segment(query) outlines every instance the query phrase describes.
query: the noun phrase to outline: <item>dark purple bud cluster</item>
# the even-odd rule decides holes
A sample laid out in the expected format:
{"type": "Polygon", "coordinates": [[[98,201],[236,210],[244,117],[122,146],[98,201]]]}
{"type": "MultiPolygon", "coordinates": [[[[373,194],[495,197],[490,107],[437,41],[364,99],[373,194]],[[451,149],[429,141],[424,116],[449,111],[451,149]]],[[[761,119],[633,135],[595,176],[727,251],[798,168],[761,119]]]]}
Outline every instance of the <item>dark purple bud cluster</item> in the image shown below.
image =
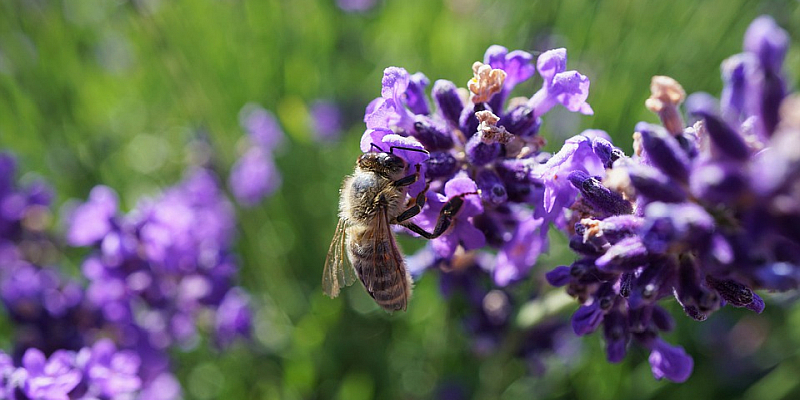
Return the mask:
{"type": "Polygon", "coordinates": [[[583,168],[567,171],[567,180],[581,195],[571,204],[570,247],[581,256],[572,265],[559,267],[546,274],[550,284],[563,287],[582,304],[572,318],[573,329],[580,336],[602,328],[609,362],[622,361],[631,339],[651,350],[650,361],[654,376],[680,382],[689,378],[694,362],[680,347],[668,345],[657,337],[659,332],[671,329],[672,321],[657,301],[674,296],[689,317],[702,321],[726,303],[761,313],[765,303],[753,290],[762,289],[777,291],[796,289],[800,283],[800,190],[800,97],[789,95],[780,68],[789,42],[786,34],[767,16],[753,21],[745,36],[745,52],[723,62],[725,85],[719,110],[708,94],[692,95],[687,101],[687,115],[697,121],[686,129],[679,106],[686,96],[681,86],[669,77],[654,77],[646,107],[660,116],[662,126],[639,122],[634,137],[635,156],[629,158],[603,141],[574,138],[586,149],[578,156],[579,149],[567,146],[552,159],[578,157],[583,168]]]}

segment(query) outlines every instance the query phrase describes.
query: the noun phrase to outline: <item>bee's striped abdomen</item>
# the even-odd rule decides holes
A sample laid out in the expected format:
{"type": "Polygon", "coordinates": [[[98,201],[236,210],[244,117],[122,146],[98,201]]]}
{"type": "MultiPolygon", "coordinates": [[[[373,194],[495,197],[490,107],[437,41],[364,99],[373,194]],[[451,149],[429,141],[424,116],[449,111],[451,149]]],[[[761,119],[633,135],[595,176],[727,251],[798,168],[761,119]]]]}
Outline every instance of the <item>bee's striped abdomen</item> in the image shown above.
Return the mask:
{"type": "MultiPolygon", "coordinates": [[[[355,240],[351,237],[347,245],[349,255],[354,269],[370,295],[380,306],[389,311],[405,310],[410,294],[412,284],[402,257],[391,235],[383,240],[355,240]]],[[[366,235],[370,233],[365,230],[361,235],[366,235]]]]}

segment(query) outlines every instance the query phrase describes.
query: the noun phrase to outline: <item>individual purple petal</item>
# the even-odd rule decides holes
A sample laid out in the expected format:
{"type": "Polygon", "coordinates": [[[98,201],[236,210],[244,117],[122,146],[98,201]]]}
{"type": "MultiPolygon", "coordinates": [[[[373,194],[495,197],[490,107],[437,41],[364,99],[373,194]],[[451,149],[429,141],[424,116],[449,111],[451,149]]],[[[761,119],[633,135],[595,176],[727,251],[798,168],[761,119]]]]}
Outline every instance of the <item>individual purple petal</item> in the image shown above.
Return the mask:
{"type": "MultiPolygon", "coordinates": [[[[744,119],[757,113],[759,100],[757,95],[760,91],[759,83],[762,79],[758,58],[752,53],[741,53],[724,60],[721,67],[724,86],[720,96],[720,108],[722,111],[722,115],[730,121],[735,122],[743,121],[744,119]]],[[[716,100],[707,95],[702,97],[702,101],[692,100],[691,104],[687,98],[687,112],[692,113],[698,109],[702,109],[712,112],[717,111],[716,100]]]]}
{"type": "Polygon", "coordinates": [[[460,173],[445,184],[444,191],[445,196],[449,199],[462,195],[467,194],[464,198],[464,204],[458,215],[470,217],[477,215],[483,212],[483,206],[477,193],[478,188],[476,183],[464,173],[460,173]]]}
{"type": "Polygon", "coordinates": [[[104,186],[97,186],[91,191],[87,202],[77,207],[73,212],[70,218],[66,235],[68,243],[74,246],[85,246],[90,245],[99,241],[110,232],[113,226],[112,220],[117,212],[118,208],[118,200],[117,195],[111,188],[104,186]]]}
{"type": "Polygon", "coordinates": [[[429,79],[422,72],[417,72],[409,77],[409,81],[408,86],[405,92],[405,100],[408,107],[414,114],[427,115],[431,112],[425,95],[425,90],[430,83],[429,79]]]}
{"type": "Polygon", "coordinates": [[[490,100],[493,108],[500,109],[505,100],[516,85],[532,77],[536,70],[532,63],[533,57],[530,53],[520,50],[516,50],[509,53],[505,47],[497,45],[492,45],[486,51],[484,57],[484,64],[488,64],[493,69],[502,69],[506,74],[501,93],[490,100]]]}
{"type": "Polygon", "coordinates": [[[362,136],[360,144],[361,151],[365,153],[375,151],[388,152],[389,148],[384,148],[383,139],[385,136],[393,134],[392,130],[385,128],[379,128],[377,129],[367,129],[362,136]]]}
{"type": "Polygon", "coordinates": [[[665,342],[659,338],[655,338],[650,343],[651,353],[649,357],[652,372],[655,378],[659,380],[664,378],[677,383],[681,383],[687,380],[691,374],[693,369],[693,359],[679,346],[673,346],[665,342]]]}
{"type": "Polygon", "coordinates": [[[381,147],[386,149],[385,151],[390,152],[402,158],[411,166],[423,164],[429,157],[429,153],[425,149],[423,145],[416,139],[412,137],[406,137],[395,134],[391,134],[382,137],[382,142],[381,147]]]}
{"type": "Polygon", "coordinates": [[[552,81],[555,75],[566,70],[567,52],[565,48],[559,48],[557,49],[549,50],[541,54],[537,59],[537,69],[546,83],[552,81]]]}
{"type": "Polygon", "coordinates": [[[399,100],[406,91],[409,84],[409,75],[405,69],[396,67],[389,67],[384,70],[382,82],[381,97],[388,99],[392,99],[399,100]]]}
{"type": "Polygon", "coordinates": [[[505,244],[498,254],[496,259],[495,268],[492,273],[495,283],[500,286],[505,286],[515,281],[522,279],[528,274],[535,264],[544,246],[544,241],[539,231],[543,221],[542,219],[526,219],[518,224],[514,232],[510,241],[505,244]]]}
{"type": "MultiPolygon", "coordinates": [[[[558,102],[572,112],[579,112],[586,115],[592,115],[593,111],[589,104],[585,102],[588,96],[590,83],[587,77],[575,71],[566,71],[555,76],[550,91],[551,95],[555,96],[558,102]]],[[[536,114],[541,116],[541,113],[536,114]]]]}
{"type": "Polygon", "coordinates": [[[380,97],[371,102],[366,109],[364,121],[368,130],[377,129],[384,129],[389,130],[392,126],[396,124],[399,118],[396,112],[395,104],[393,100],[380,97]]]}
{"type": "Polygon", "coordinates": [[[571,204],[578,192],[567,179],[570,172],[578,170],[583,171],[592,176],[604,176],[604,168],[602,162],[593,152],[590,139],[583,136],[576,136],[567,140],[561,149],[542,166],[535,171],[534,176],[544,182],[545,188],[543,199],[545,211],[549,213],[557,203],[565,207],[571,204]]]}
{"type": "Polygon", "coordinates": [[[235,163],[231,170],[229,181],[230,186],[233,194],[240,203],[245,206],[251,207],[256,205],[276,191],[281,183],[281,178],[271,157],[262,147],[252,147],[235,163]]]}

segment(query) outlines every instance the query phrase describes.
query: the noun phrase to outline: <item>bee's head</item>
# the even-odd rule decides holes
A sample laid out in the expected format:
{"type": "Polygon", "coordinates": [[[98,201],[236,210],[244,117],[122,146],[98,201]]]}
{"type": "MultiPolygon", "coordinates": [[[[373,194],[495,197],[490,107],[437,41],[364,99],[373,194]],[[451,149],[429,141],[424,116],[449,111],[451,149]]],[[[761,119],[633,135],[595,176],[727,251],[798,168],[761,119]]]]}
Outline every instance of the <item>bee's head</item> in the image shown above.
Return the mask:
{"type": "Polygon", "coordinates": [[[375,172],[387,178],[396,179],[405,172],[407,164],[404,160],[395,154],[383,152],[368,152],[359,156],[357,163],[358,167],[364,170],[375,172]]]}

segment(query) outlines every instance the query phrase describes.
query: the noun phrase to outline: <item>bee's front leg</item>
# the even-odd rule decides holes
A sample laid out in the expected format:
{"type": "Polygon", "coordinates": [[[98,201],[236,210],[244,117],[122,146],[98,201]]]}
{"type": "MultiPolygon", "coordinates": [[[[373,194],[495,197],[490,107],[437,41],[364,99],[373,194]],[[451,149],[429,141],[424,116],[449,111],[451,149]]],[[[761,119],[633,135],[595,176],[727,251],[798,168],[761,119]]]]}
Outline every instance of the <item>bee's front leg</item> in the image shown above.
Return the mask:
{"type": "Polygon", "coordinates": [[[402,187],[411,185],[419,180],[420,174],[420,165],[416,163],[415,168],[415,172],[412,174],[404,177],[391,183],[396,187],[402,187]]]}
{"type": "MultiPolygon", "coordinates": [[[[401,224],[410,230],[428,239],[433,239],[437,238],[447,231],[451,225],[454,218],[463,205],[465,196],[479,193],[472,192],[461,194],[450,199],[444,204],[439,214],[436,225],[431,233],[426,231],[417,225],[411,222],[406,222],[401,224]]],[[[415,206],[407,210],[396,219],[402,223],[401,217],[415,209],[420,204],[416,204],[415,206]]],[[[414,215],[409,216],[406,220],[421,212],[421,205],[414,215]]],[[[422,202],[424,206],[424,195],[422,202]]]]}
{"type": "Polygon", "coordinates": [[[413,205],[402,213],[395,219],[395,223],[401,224],[406,221],[412,218],[420,213],[425,204],[426,198],[426,194],[430,186],[430,182],[428,182],[425,187],[416,197],[413,201],[413,205]]]}

